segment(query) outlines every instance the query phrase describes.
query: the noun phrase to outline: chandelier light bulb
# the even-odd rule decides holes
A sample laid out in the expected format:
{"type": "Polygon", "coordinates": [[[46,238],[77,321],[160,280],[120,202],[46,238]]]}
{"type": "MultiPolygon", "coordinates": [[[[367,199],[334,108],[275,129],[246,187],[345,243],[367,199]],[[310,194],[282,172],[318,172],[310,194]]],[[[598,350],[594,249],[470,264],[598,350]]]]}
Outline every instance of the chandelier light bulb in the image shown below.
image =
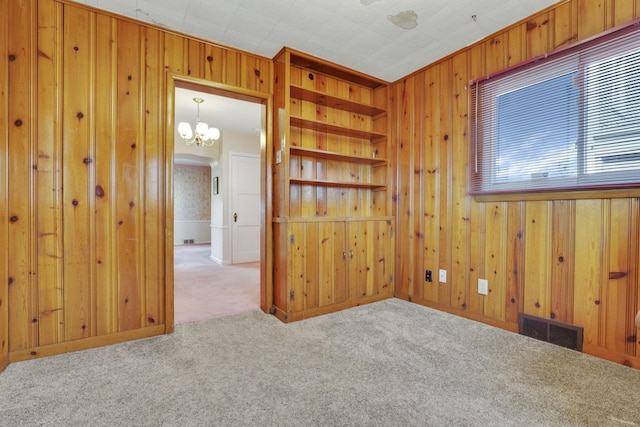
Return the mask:
{"type": "Polygon", "coordinates": [[[214,126],[210,128],[206,122],[200,121],[200,113],[199,108],[200,104],[204,102],[204,99],[200,98],[193,98],[193,100],[197,106],[197,112],[195,126],[195,131],[188,122],[180,122],[177,129],[179,134],[187,145],[206,146],[212,146],[216,140],[220,139],[220,130],[214,126]]]}

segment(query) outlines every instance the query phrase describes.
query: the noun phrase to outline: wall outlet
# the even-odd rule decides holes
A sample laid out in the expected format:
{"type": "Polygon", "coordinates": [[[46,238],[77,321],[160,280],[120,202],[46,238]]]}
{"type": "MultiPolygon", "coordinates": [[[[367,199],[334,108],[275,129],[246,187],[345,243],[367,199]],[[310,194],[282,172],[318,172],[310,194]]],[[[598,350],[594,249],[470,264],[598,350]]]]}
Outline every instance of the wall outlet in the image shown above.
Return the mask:
{"type": "Polygon", "coordinates": [[[478,279],[478,293],[484,295],[488,295],[488,280],[484,279],[478,279]]]}
{"type": "Polygon", "coordinates": [[[432,282],[432,271],[430,270],[426,270],[425,279],[428,282],[432,282]]]}
{"type": "Polygon", "coordinates": [[[275,162],[276,164],[280,164],[282,161],[282,150],[277,150],[276,153],[276,157],[275,162]]]}
{"type": "Polygon", "coordinates": [[[448,282],[447,281],[447,271],[442,269],[440,269],[439,272],[439,282],[444,283],[448,282]]]}

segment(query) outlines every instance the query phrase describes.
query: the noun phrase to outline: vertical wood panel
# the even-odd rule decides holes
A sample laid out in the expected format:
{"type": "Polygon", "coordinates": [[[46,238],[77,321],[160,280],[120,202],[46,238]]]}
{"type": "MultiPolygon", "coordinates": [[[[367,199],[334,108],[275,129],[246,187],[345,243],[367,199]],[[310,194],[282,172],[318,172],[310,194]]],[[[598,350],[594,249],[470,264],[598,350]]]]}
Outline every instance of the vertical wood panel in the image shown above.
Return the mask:
{"type": "Polygon", "coordinates": [[[398,178],[397,191],[397,202],[400,207],[397,212],[397,236],[396,245],[405,249],[402,257],[397,257],[396,272],[399,279],[397,283],[399,292],[409,294],[414,278],[410,277],[413,271],[411,261],[414,255],[411,251],[413,247],[412,242],[411,218],[414,207],[411,198],[411,150],[410,137],[412,130],[411,114],[413,90],[413,79],[404,79],[397,87],[397,101],[396,105],[399,122],[399,139],[396,145],[398,178]]]}
{"type": "Polygon", "coordinates": [[[527,202],[526,211],[525,240],[525,254],[524,305],[523,309],[525,313],[548,318],[550,313],[551,265],[551,202],[543,201],[527,202]]]}
{"type": "Polygon", "coordinates": [[[163,245],[164,223],[165,218],[162,207],[164,201],[163,196],[164,192],[163,171],[167,156],[164,148],[166,139],[162,121],[166,96],[163,90],[163,84],[164,72],[161,59],[164,39],[159,31],[145,28],[143,33],[144,39],[144,49],[143,62],[146,66],[144,74],[145,100],[145,106],[143,110],[145,119],[144,136],[144,219],[145,223],[143,253],[144,261],[144,273],[145,302],[143,306],[144,312],[144,326],[151,326],[164,323],[163,309],[165,302],[163,284],[164,263],[158,261],[164,259],[163,245]]]}
{"type": "Polygon", "coordinates": [[[574,245],[575,233],[575,201],[560,200],[552,202],[552,239],[551,284],[551,306],[550,317],[560,322],[573,323],[573,309],[574,279],[573,274],[576,260],[573,256],[575,249],[574,245]]]}
{"type": "Polygon", "coordinates": [[[449,277],[450,293],[440,295],[439,301],[456,306],[460,308],[468,302],[469,272],[469,257],[470,253],[468,243],[470,234],[469,223],[471,198],[466,195],[467,151],[466,138],[468,122],[468,83],[470,79],[469,56],[465,53],[453,58],[452,65],[454,74],[452,104],[452,129],[451,136],[448,146],[448,160],[451,164],[449,176],[440,175],[444,179],[451,182],[446,187],[451,199],[447,217],[449,240],[443,250],[451,253],[449,262],[450,268],[449,277]],[[452,296],[456,296],[457,301],[452,301],[452,296]]]}
{"type": "MultiPolygon", "coordinates": [[[[423,263],[425,270],[430,270],[432,274],[432,282],[425,282],[422,295],[427,301],[438,302],[438,291],[439,287],[437,275],[439,260],[439,241],[436,237],[439,233],[440,215],[438,215],[439,209],[439,186],[440,174],[438,169],[440,144],[438,139],[440,122],[439,115],[440,86],[438,68],[433,66],[425,72],[425,120],[426,134],[424,138],[425,148],[422,153],[424,157],[424,179],[423,183],[424,193],[423,200],[424,234],[423,245],[424,259],[423,263]]],[[[423,275],[419,273],[418,278],[423,275]]]]}
{"type": "Polygon", "coordinates": [[[117,101],[116,172],[117,179],[116,214],[117,226],[116,237],[118,272],[119,322],[119,331],[125,331],[140,328],[141,308],[141,284],[142,264],[139,251],[141,235],[139,213],[142,206],[138,191],[141,187],[140,172],[140,162],[143,146],[140,134],[140,98],[141,75],[140,70],[140,26],[125,22],[118,22],[118,40],[127,41],[118,49],[117,82],[117,101]]]}
{"type": "Polygon", "coordinates": [[[518,322],[519,314],[523,306],[524,260],[523,240],[525,220],[524,216],[525,212],[524,206],[524,202],[508,202],[507,225],[507,251],[505,289],[505,321],[514,324],[518,322]]]}
{"type": "MultiPolygon", "coordinates": [[[[484,315],[493,319],[504,320],[505,314],[505,287],[500,285],[506,282],[506,270],[507,250],[506,246],[507,238],[508,214],[507,203],[503,202],[501,203],[488,203],[486,208],[486,238],[485,243],[486,247],[485,268],[485,273],[484,278],[488,280],[489,288],[489,294],[485,297],[484,306],[484,315]]],[[[474,283],[470,284],[471,292],[474,290],[474,283]]]]}
{"type": "Polygon", "coordinates": [[[116,126],[116,107],[114,99],[116,80],[116,69],[117,61],[115,45],[112,40],[117,40],[117,23],[114,19],[98,15],[96,19],[96,39],[95,50],[100,53],[96,58],[94,85],[95,96],[94,100],[95,120],[95,188],[91,189],[95,195],[95,248],[96,258],[95,262],[96,300],[96,334],[103,335],[118,332],[117,299],[117,273],[115,261],[115,219],[116,179],[112,172],[116,157],[115,152],[116,144],[114,130],[116,126]]]}
{"type": "Polygon", "coordinates": [[[64,218],[64,307],[74,307],[74,310],[65,310],[65,339],[70,340],[83,338],[91,336],[92,326],[92,283],[90,259],[88,255],[93,252],[90,245],[91,215],[89,184],[93,166],[90,144],[91,139],[90,130],[92,112],[89,98],[91,93],[91,71],[90,66],[92,37],[90,29],[91,17],[88,11],[75,8],[64,8],[64,32],[63,55],[64,59],[63,94],[63,179],[64,193],[62,210],[64,218]]]}
{"type": "Polygon", "coordinates": [[[628,330],[630,315],[628,308],[627,300],[630,294],[630,288],[629,276],[631,259],[628,257],[634,253],[630,243],[632,224],[632,213],[631,204],[628,199],[610,200],[609,227],[605,231],[609,237],[609,261],[605,272],[608,276],[608,280],[603,281],[603,303],[604,326],[603,331],[605,335],[602,344],[607,348],[623,354],[626,350],[628,339],[628,330]]]}
{"type": "Polygon", "coordinates": [[[39,346],[64,341],[64,310],[62,286],[62,245],[63,239],[62,218],[60,209],[62,201],[61,165],[62,151],[59,122],[60,124],[59,110],[56,105],[59,94],[57,84],[61,67],[59,29],[62,25],[62,8],[58,3],[41,3],[38,9],[38,49],[40,53],[37,60],[38,72],[41,77],[38,79],[37,106],[38,127],[37,132],[38,148],[37,170],[38,242],[38,299],[39,313],[38,330],[39,346]]]}
{"type": "Polygon", "coordinates": [[[575,279],[576,283],[574,298],[574,323],[584,327],[584,342],[590,344],[599,345],[600,322],[601,284],[603,268],[602,262],[603,250],[602,246],[603,240],[603,200],[577,200],[576,205],[576,230],[585,230],[576,234],[575,250],[575,259],[581,261],[576,263],[575,279]]]}
{"type": "MultiPolygon", "coordinates": [[[[8,113],[9,71],[8,73],[9,61],[2,61],[0,65],[0,242],[4,242],[8,248],[9,235],[8,230],[8,159],[9,154],[8,127],[9,120],[8,113]]],[[[8,365],[9,342],[9,284],[7,279],[9,275],[8,258],[8,251],[0,251],[0,373],[8,365]]],[[[9,0],[0,0],[0,58],[8,58],[9,54],[8,42],[9,38],[9,0]]]]}
{"type": "Polygon", "coordinates": [[[574,0],[577,4],[578,36],[580,40],[594,35],[605,30],[606,28],[606,19],[605,0],[574,0]]]}
{"type": "MultiPolygon", "coordinates": [[[[451,60],[447,60],[440,65],[440,145],[437,188],[436,192],[439,203],[439,210],[438,214],[440,218],[438,253],[438,267],[447,271],[447,276],[451,274],[451,193],[451,167],[453,163],[452,154],[452,109],[448,107],[453,97],[453,65],[451,60]]],[[[447,302],[450,298],[451,292],[451,279],[447,277],[447,283],[438,286],[438,300],[447,302]]]]}

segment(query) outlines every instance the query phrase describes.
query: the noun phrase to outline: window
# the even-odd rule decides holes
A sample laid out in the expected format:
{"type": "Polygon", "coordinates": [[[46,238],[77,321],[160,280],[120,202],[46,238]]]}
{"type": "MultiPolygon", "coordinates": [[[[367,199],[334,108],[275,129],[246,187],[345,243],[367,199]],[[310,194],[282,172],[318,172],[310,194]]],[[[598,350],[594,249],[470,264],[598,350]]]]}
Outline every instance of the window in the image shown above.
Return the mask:
{"type": "Polygon", "coordinates": [[[594,188],[640,187],[640,30],[629,27],[583,44],[522,65],[503,73],[473,82],[471,101],[471,128],[469,191],[473,194],[594,188]]]}

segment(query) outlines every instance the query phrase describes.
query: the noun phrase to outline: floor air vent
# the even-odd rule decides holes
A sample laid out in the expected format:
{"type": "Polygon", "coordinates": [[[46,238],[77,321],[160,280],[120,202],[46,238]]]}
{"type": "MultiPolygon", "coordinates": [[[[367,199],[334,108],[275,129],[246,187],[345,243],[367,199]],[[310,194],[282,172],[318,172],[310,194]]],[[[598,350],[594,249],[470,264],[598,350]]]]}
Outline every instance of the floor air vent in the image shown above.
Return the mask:
{"type": "Polygon", "coordinates": [[[534,316],[521,313],[519,315],[519,333],[523,335],[582,352],[583,336],[583,328],[581,327],[534,316]]]}

